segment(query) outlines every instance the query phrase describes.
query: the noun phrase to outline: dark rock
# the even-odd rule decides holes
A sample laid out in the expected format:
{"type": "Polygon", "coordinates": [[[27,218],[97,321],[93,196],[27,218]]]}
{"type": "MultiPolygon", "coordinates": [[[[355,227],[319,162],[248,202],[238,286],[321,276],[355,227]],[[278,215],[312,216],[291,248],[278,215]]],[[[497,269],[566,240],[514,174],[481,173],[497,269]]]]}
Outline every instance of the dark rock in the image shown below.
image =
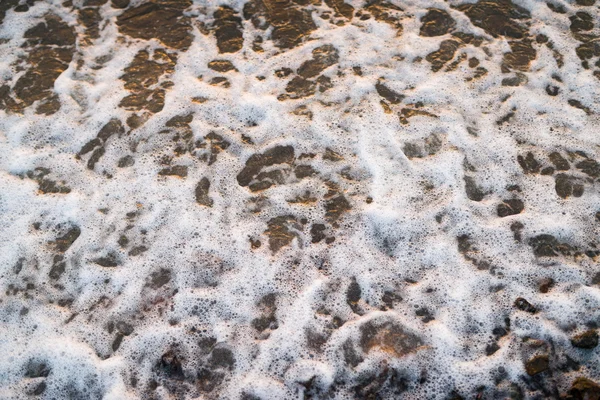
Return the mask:
{"type": "Polygon", "coordinates": [[[317,172],[312,166],[308,165],[298,165],[294,170],[294,172],[297,178],[300,179],[313,176],[317,174],[317,172]]]}
{"type": "Polygon", "coordinates": [[[137,256],[147,251],[148,249],[146,246],[142,245],[134,247],[128,252],[129,257],[130,256],[137,256]]]}
{"type": "Polygon", "coordinates": [[[378,320],[371,320],[360,326],[360,345],[363,351],[367,353],[374,349],[380,349],[390,354],[395,357],[401,357],[407,354],[417,351],[419,347],[424,344],[421,338],[405,329],[404,327],[397,323],[392,321],[378,320]]]}
{"type": "Polygon", "coordinates": [[[105,149],[104,147],[100,147],[95,150],[94,151],[88,160],[87,167],[89,169],[94,171],[95,165],[105,153],[105,149]]]}
{"type": "Polygon", "coordinates": [[[237,70],[230,60],[213,60],[208,63],[208,67],[213,70],[219,72],[237,71],[237,70]]]}
{"type": "Polygon", "coordinates": [[[503,200],[503,202],[497,206],[497,215],[500,217],[505,217],[518,214],[522,212],[524,208],[523,200],[518,199],[510,199],[506,200],[503,200]]]}
{"type": "Polygon", "coordinates": [[[386,309],[393,309],[395,303],[400,302],[404,299],[399,295],[391,291],[385,291],[382,297],[382,301],[384,304],[386,309]]]}
{"type": "Polygon", "coordinates": [[[455,8],[460,11],[464,12],[474,25],[481,28],[494,37],[504,36],[508,38],[517,39],[521,39],[526,36],[527,30],[524,24],[519,23],[520,20],[529,19],[530,15],[529,11],[513,3],[509,0],[488,1],[480,0],[476,3],[466,3],[455,8]]]}
{"type": "Polygon", "coordinates": [[[461,46],[460,42],[456,40],[449,39],[441,42],[439,49],[431,53],[426,56],[426,60],[432,64],[431,68],[434,73],[442,69],[445,64],[453,59],[456,52],[461,46]]]}
{"type": "Polygon", "coordinates": [[[342,161],[343,157],[338,153],[329,148],[326,148],[325,152],[322,159],[334,162],[342,161]]]}
{"type": "Polygon", "coordinates": [[[115,338],[111,346],[113,352],[116,352],[119,348],[123,340],[124,337],[125,336],[119,333],[115,338]]]}
{"type": "Polygon", "coordinates": [[[498,344],[495,342],[492,343],[487,345],[485,351],[487,356],[490,356],[497,352],[500,348],[498,344]]]}
{"type": "Polygon", "coordinates": [[[238,14],[231,8],[227,6],[221,6],[214,14],[213,16],[215,20],[214,25],[218,48],[220,53],[233,53],[242,49],[243,43],[242,21],[238,14]]]}
{"type": "Polygon", "coordinates": [[[289,215],[271,218],[267,224],[268,228],[265,233],[269,238],[269,246],[272,252],[274,253],[278,252],[281,248],[290,244],[294,238],[299,238],[299,233],[302,229],[302,227],[294,216],[289,215]]]}
{"type": "Polygon", "coordinates": [[[135,164],[135,161],[133,157],[134,156],[128,155],[119,159],[117,166],[120,168],[124,168],[132,166],[135,164]]]}
{"type": "Polygon", "coordinates": [[[188,177],[187,176],[188,170],[188,166],[179,165],[175,165],[175,166],[164,168],[159,171],[159,175],[164,176],[178,176],[182,178],[188,177]]]}
{"type": "Polygon", "coordinates": [[[195,194],[196,202],[201,205],[208,207],[212,207],[214,201],[209,197],[210,183],[207,177],[203,177],[196,186],[195,190],[195,194]]]}
{"type": "Polygon", "coordinates": [[[307,36],[317,28],[312,18],[312,12],[310,8],[300,5],[305,3],[289,0],[252,0],[244,4],[243,13],[245,19],[250,19],[255,27],[259,29],[266,30],[269,26],[273,27],[271,38],[276,46],[282,49],[289,49],[295,47],[304,41],[307,36]]]}
{"type": "Polygon", "coordinates": [[[518,162],[526,174],[535,174],[539,172],[541,167],[540,163],[535,159],[534,155],[529,151],[525,157],[519,155],[517,158],[518,162]]]}
{"type": "Polygon", "coordinates": [[[333,198],[332,198],[325,203],[325,210],[326,212],[325,217],[329,223],[333,223],[337,222],[341,217],[345,213],[351,210],[351,205],[344,196],[341,194],[333,198]]]}
{"type": "Polygon", "coordinates": [[[599,334],[594,330],[589,330],[571,338],[571,344],[575,347],[585,349],[592,349],[598,346],[599,338],[599,334]]]}
{"type": "Polygon", "coordinates": [[[198,389],[202,392],[209,393],[216,389],[223,381],[225,378],[225,373],[218,371],[213,371],[207,368],[203,367],[198,371],[197,378],[197,383],[198,389]]]}
{"type": "Polygon", "coordinates": [[[349,338],[342,346],[342,351],[345,363],[350,366],[354,368],[364,360],[357,352],[349,338]]]}
{"type": "MultiPolygon", "coordinates": [[[[117,25],[121,33],[132,37],[146,40],[157,39],[166,46],[177,49],[186,50],[192,44],[192,39],[190,19],[183,14],[183,11],[193,3],[188,0],[174,0],[170,1],[150,0],[139,5],[139,6],[128,9],[117,17],[117,25]]],[[[122,8],[125,2],[119,1],[118,8],[122,8]]]]}
{"type": "Polygon", "coordinates": [[[212,352],[208,362],[211,368],[222,368],[230,370],[234,368],[235,362],[235,358],[232,351],[230,349],[222,347],[216,347],[212,352]]]}
{"type": "Polygon", "coordinates": [[[502,68],[504,70],[528,71],[531,61],[535,60],[537,56],[537,53],[530,39],[524,39],[520,41],[508,41],[512,52],[505,53],[502,68]]]}
{"type": "Polygon", "coordinates": [[[558,86],[552,85],[547,85],[545,91],[546,89],[547,94],[551,96],[556,96],[560,93],[560,89],[558,86]]]}
{"type": "Polygon", "coordinates": [[[586,159],[586,160],[580,162],[576,164],[576,168],[580,170],[584,173],[591,177],[596,178],[600,176],[600,164],[595,160],[590,159],[586,159]]]}
{"type": "Polygon", "coordinates": [[[298,69],[297,73],[304,78],[312,78],[318,75],[327,68],[337,63],[339,59],[338,50],[333,45],[327,44],[315,48],[312,52],[312,59],[305,62],[298,69]]]}
{"type": "Polygon", "coordinates": [[[573,383],[568,393],[572,397],[568,400],[600,400],[600,385],[589,379],[584,377],[578,377],[573,383]]]}
{"type": "Polygon", "coordinates": [[[215,86],[219,86],[225,88],[229,88],[231,85],[230,81],[225,77],[213,77],[209,82],[210,85],[215,86]]]}
{"type": "Polygon", "coordinates": [[[268,150],[261,154],[254,154],[247,160],[246,165],[243,169],[237,176],[237,180],[240,186],[249,187],[251,191],[265,190],[275,184],[279,184],[283,183],[287,174],[285,166],[275,170],[271,169],[270,173],[261,173],[263,169],[274,165],[283,164],[291,165],[294,160],[294,150],[292,146],[277,146],[268,150]]]}
{"type": "Polygon", "coordinates": [[[592,112],[589,107],[586,106],[582,104],[579,100],[574,99],[570,99],[566,102],[568,102],[568,104],[575,108],[581,109],[583,111],[588,115],[590,115],[593,113],[592,112]]]}
{"type": "Polygon", "coordinates": [[[537,308],[531,304],[525,299],[521,297],[520,297],[515,300],[514,305],[517,308],[522,311],[528,312],[529,313],[534,314],[537,312],[537,308]]]}
{"type": "Polygon", "coordinates": [[[528,79],[526,75],[522,73],[517,72],[515,76],[513,77],[508,78],[504,78],[501,83],[502,86],[516,87],[527,83],[528,79]]]}
{"type": "Polygon", "coordinates": [[[475,182],[474,178],[465,175],[464,178],[465,185],[465,189],[467,196],[470,200],[479,202],[484,198],[486,194],[475,182]]]}
{"type": "Polygon", "coordinates": [[[405,97],[405,96],[396,92],[379,81],[375,86],[377,92],[380,96],[384,98],[392,104],[399,104],[405,97]]]}
{"type": "Polygon", "coordinates": [[[72,226],[61,236],[60,236],[50,243],[57,252],[61,253],[65,253],[77,239],[80,236],[81,232],[80,228],[76,226],[72,226]]]}
{"type": "Polygon", "coordinates": [[[326,4],[335,11],[336,17],[343,17],[347,19],[351,19],[353,15],[354,11],[354,7],[347,3],[343,0],[325,0],[326,4]]]}
{"type": "MultiPolygon", "coordinates": [[[[546,234],[542,234],[530,239],[529,243],[534,249],[534,254],[538,257],[551,257],[558,256],[559,249],[563,247],[554,236],[546,234]]],[[[564,251],[568,251],[570,249],[564,249],[564,251]]]]}
{"type": "Polygon", "coordinates": [[[210,144],[210,154],[208,158],[208,165],[212,165],[217,159],[218,154],[228,149],[231,144],[220,135],[213,131],[212,131],[203,138],[210,144]]]}
{"type": "Polygon", "coordinates": [[[178,357],[173,350],[169,350],[169,351],[162,355],[159,361],[157,366],[159,371],[163,374],[168,378],[176,380],[184,380],[184,375],[183,368],[181,362],[178,357]]]}
{"type": "Polygon", "coordinates": [[[162,87],[157,85],[162,77],[173,72],[176,64],[177,57],[176,53],[168,53],[162,49],[156,49],[151,60],[149,51],[143,50],[138,52],[129,66],[125,68],[125,73],[119,78],[125,82],[125,87],[131,94],[122,99],[119,106],[131,111],[137,111],[146,110],[152,113],[160,112],[164,106],[164,101],[166,90],[162,87]]]}
{"type": "Polygon", "coordinates": [[[36,386],[32,393],[33,395],[38,396],[44,393],[47,387],[47,385],[45,381],[42,381],[36,386]]]}
{"type": "Polygon", "coordinates": [[[315,223],[317,224],[313,224],[310,231],[312,239],[311,242],[314,243],[318,243],[327,237],[325,233],[326,227],[324,224],[315,223]]]}
{"type": "Polygon", "coordinates": [[[51,371],[50,367],[44,362],[39,361],[35,360],[30,360],[26,366],[25,377],[29,378],[33,378],[48,377],[51,371]]]}
{"type": "Polygon", "coordinates": [[[150,286],[154,289],[158,289],[167,284],[171,281],[172,274],[170,270],[163,268],[155,272],[150,275],[150,286]]]}
{"type": "Polygon", "coordinates": [[[567,198],[571,195],[575,197],[581,197],[584,191],[583,185],[579,184],[573,182],[574,179],[570,176],[563,174],[558,174],[555,178],[555,190],[558,195],[562,198],[567,198]]]}
{"type": "Polygon", "coordinates": [[[134,329],[132,325],[123,321],[117,321],[116,326],[117,330],[125,336],[129,336],[132,332],[133,334],[134,329]]]}
{"type": "Polygon", "coordinates": [[[546,176],[553,175],[555,171],[556,170],[552,167],[546,167],[541,170],[540,174],[546,176]]]}
{"type": "Polygon", "coordinates": [[[567,12],[563,5],[557,5],[550,2],[548,2],[546,3],[549,9],[556,13],[561,14],[566,14],[567,12]]]}
{"type": "Polygon", "coordinates": [[[555,281],[551,278],[545,278],[540,282],[539,289],[541,293],[547,293],[551,290],[555,283],[555,281]]]}
{"type": "Polygon", "coordinates": [[[346,291],[346,302],[354,311],[357,307],[357,305],[361,298],[362,292],[360,286],[354,277],[353,277],[346,291]]]}
{"type": "Polygon", "coordinates": [[[93,260],[94,263],[103,267],[109,268],[116,267],[119,265],[118,260],[117,260],[115,255],[113,254],[109,254],[106,256],[97,258],[93,260]]]}
{"type": "Polygon", "coordinates": [[[64,261],[64,257],[60,255],[55,255],[54,258],[52,266],[49,272],[49,277],[54,280],[58,280],[66,270],[66,262],[64,261]]]}
{"type": "Polygon", "coordinates": [[[293,72],[294,71],[290,68],[284,67],[275,71],[275,75],[279,78],[284,78],[292,74],[293,72]]]}
{"type": "Polygon", "coordinates": [[[431,37],[444,35],[455,29],[456,23],[452,17],[444,10],[432,8],[421,18],[422,25],[420,29],[420,36],[431,37]]]}
{"type": "MultiPolygon", "coordinates": [[[[60,102],[53,89],[56,80],[69,66],[75,50],[76,35],[73,27],[68,25],[56,15],[50,14],[45,17],[44,21],[27,30],[24,35],[26,41],[23,47],[27,55],[26,62],[28,67],[24,73],[20,75],[11,92],[8,85],[0,87],[0,109],[16,112],[21,112],[35,102],[41,101],[36,113],[49,115],[55,113],[60,107],[60,102]]],[[[4,14],[7,9],[3,7],[11,7],[12,1],[2,1],[0,7],[0,19],[4,18],[4,14]]]]}
{"type": "Polygon", "coordinates": [[[593,30],[594,26],[594,21],[593,17],[589,14],[585,12],[580,11],[573,15],[568,18],[571,22],[570,29],[573,33],[576,33],[593,30]]]}
{"type": "Polygon", "coordinates": [[[541,373],[549,369],[549,357],[546,355],[539,355],[535,356],[526,362],[525,367],[528,375],[533,376],[541,373]]]}
{"type": "Polygon", "coordinates": [[[286,86],[287,97],[281,97],[281,99],[289,98],[293,99],[297,99],[314,95],[316,91],[317,87],[317,82],[297,76],[290,80],[286,86]]]}
{"type": "Polygon", "coordinates": [[[432,314],[430,310],[425,307],[420,307],[415,311],[415,315],[419,317],[422,317],[422,322],[427,323],[435,319],[432,314]]]}
{"type": "Polygon", "coordinates": [[[59,183],[46,177],[51,173],[49,169],[41,167],[37,167],[32,171],[27,171],[27,177],[34,180],[38,182],[38,189],[40,193],[45,194],[67,194],[71,192],[71,189],[67,186],[66,186],[64,181],[59,183]]]}
{"type": "Polygon", "coordinates": [[[130,3],[130,0],[111,0],[111,5],[113,8],[120,9],[124,9],[128,7],[130,3]]]}
{"type": "Polygon", "coordinates": [[[557,170],[562,171],[569,170],[570,168],[569,162],[557,152],[552,152],[549,156],[550,161],[553,163],[557,170]]]}

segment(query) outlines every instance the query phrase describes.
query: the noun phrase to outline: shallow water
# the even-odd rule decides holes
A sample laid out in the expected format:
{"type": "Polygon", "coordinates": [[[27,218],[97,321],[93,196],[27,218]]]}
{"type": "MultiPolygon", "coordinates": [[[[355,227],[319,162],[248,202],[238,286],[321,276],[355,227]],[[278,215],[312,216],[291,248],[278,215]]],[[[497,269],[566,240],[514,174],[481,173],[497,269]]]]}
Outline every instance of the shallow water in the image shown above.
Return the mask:
{"type": "Polygon", "coordinates": [[[0,399],[506,399],[597,399],[600,395],[600,363],[597,328],[600,323],[600,136],[600,4],[593,0],[478,0],[366,0],[76,0],[70,1],[0,0],[0,317],[0,399]]]}

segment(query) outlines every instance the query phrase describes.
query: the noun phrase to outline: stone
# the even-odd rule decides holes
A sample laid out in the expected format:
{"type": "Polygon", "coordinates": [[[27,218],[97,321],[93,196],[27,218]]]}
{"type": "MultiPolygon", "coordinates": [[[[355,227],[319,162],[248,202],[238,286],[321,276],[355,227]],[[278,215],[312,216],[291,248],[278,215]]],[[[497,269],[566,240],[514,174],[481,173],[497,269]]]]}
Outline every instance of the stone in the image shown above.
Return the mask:
{"type": "MultiPolygon", "coordinates": [[[[164,45],[171,48],[182,50],[187,50],[192,42],[191,26],[189,17],[184,15],[183,11],[193,3],[188,0],[150,0],[147,2],[143,2],[139,6],[128,9],[117,17],[117,24],[120,33],[136,38],[147,40],[153,39],[157,39],[164,45]]],[[[125,4],[120,0],[118,8],[121,8],[125,4]]]]}
{"type": "Polygon", "coordinates": [[[149,286],[154,289],[158,289],[169,283],[171,280],[172,274],[170,270],[164,268],[160,268],[159,270],[154,272],[150,275],[150,279],[149,286]]]}
{"type": "Polygon", "coordinates": [[[208,64],[208,68],[218,72],[222,72],[237,71],[237,70],[231,61],[227,60],[221,60],[217,59],[219,60],[214,60],[209,62],[208,64]]]}
{"type": "Polygon", "coordinates": [[[339,55],[337,50],[333,45],[327,44],[315,48],[312,52],[312,59],[304,62],[297,71],[298,75],[304,78],[312,78],[318,75],[327,68],[337,63],[339,59],[339,55]]]}
{"type": "MultiPolygon", "coordinates": [[[[0,87],[0,108],[15,112],[19,112],[39,101],[37,113],[49,115],[55,113],[60,107],[60,102],[53,89],[56,80],[69,66],[75,52],[76,32],[56,15],[50,14],[45,17],[44,21],[27,30],[23,36],[26,40],[23,46],[27,54],[26,62],[28,66],[24,74],[20,75],[11,92],[8,85],[0,87]]],[[[0,8],[0,16],[4,15],[0,8]]]]}
{"type": "Polygon", "coordinates": [[[377,349],[383,351],[395,357],[401,357],[414,352],[424,345],[423,340],[415,334],[410,332],[397,322],[385,320],[371,320],[360,326],[360,346],[365,354],[377,349]]]}
{"type": "Polygon", "coordinates": [[[209,196],[210,182],[207,177],[203,177],[196,186],[195,191],[195,198],[197,203],[204,206],[208,207],[212,207],[213,201],[209,196]]]}
{"type": "Polygon", "coordinates": [[[557,152],[554,152],[549,155],[550,162],[551,161],[554,165],[557,171],[565,171],[570,169],[570,165],[569,163],[561,154],[557,152]]]}
{"type": "Polygon", "coordinates": [[[597,347],[599,340],[599,336],[596,330],[589,330],[571,338],[571,344],[575,347],[583,349],[593,349],[597,347]]]}
{"type": "Polygon", "coordinates": [[[537,308],[530,303],[525,299],[521,297],[520,297],[515,300],[514,305],[517,308],[522,311],[524,311],[529,313],[534,314],[537,312],[537,308]]]}
{"type": "Polygon", "coordinates": [[[452,17],[445,10],[430,8],[426,14],[421,19],[422,25],[420,29],[420,35],[426,37],[442,36],[452,31],[455,27],[456,23],[452,17]]]}
{"type": "Polygon", "coordinates": [[[572,385],[568,393],[572,398],[574,400],[600,400],[600,385],[593,381],[587,378],[583,377],[579,377],[574,380],[572,385]]]}
{"type": "Polygon", "coordinates": [[[138,52],[129,66],[125,68],[125,73],[119,78],[125,82],[125,87],[131,94],[122,99],[119,106],[131,111],[137,111],[146,110],[152,113],[160,112],[164,106],[165,88],[158,85],[162,77],[173,72],[176,64],[177,56],[175,53],[168,53],[161,49],[156,49],[151,59],[148,51],[142,50],[138,52]]]}
{"type": "Polygon", "coordinates": [[[500,217],[505,217],[518,214],[522,212],[524,208],[524,204],[522,200],[518,199],[508,199],[502,201],[504,202],[497,206],[497,215],[500,217]]]}
{"type": "Polygon", "coordinates": [[[164,168],[160,170],[158,174],[162,176],[177,176],[181,178],[183,178],[187,177],[188,172],[188,168],[187,166],[179,165],[175,165],[175,166],[164,168]]]}
{"type": "Polygon", "coordinates": [[[134,159],[130,154],[119,159],[117,165],[120,168],[124,168],[132,166],[135,164],[135,160],[134,159]]]}
{"type": "Polygon", "coordinates": [[[426,56],[426,60],[432,64],[431,68],[434,73],[442,69],[445,64],[454,58],[454,56],[459,47],[461,47],[461,43],[456,40],[449,39],[441,42],[439,49],[431,53],[426,56]]]}
{"type": "Polygon", "coordinates": [[[530,152],[528,152],[525,157],[520,154],[517,158],[518,162],[521,167],[526,174],[535,174],[539,172],[541,167],[540,163],[535,159],[534,155],[530,152]]]}
{"type": "Polygon", "coordinates": [[[308,8],[301,5],[298,2],[290,0],[252,0],[244,4],[243,13],[245,19],[249,19],[256,28],[264,30],[272,26],[271,38],[276,46],[281,49],[289,49],[297,46],[301,43],[317,28],[312,18],[312,11],[308,8]]]}
{"type": "Polygon", "coordinates": [[[54,250],[60,253],[64,253],[68,250],[81,234],[81,229],[77,226],[71,226],[64,234],[58,237],[50,243],[54,250]]]}
{"type": "Polygon", "coordinates": [[[336,17],[343,17],[349,20],[352,19],[354,11],[354,7],[347,3],[343,0],[325,0],[325,4],[334,10],[336,17]]]}
{"type": "Polygon", "coordinates": [[[213,15],[215,21],[213,25],[217,42],[219,53],[234,53],[242,49],[243,45],[243,40],[242,21],[238,14],[231,8],[227,6],[221,6],[213,15]]]}
{"type": "Polygon", "coordinates": [[[586,160],[579,162],[576,164],[576,168],[580,170],[580,171],[593,178],[596,178],[600,176],[600,164],[595,160],[590,159],[586,159],[586,160]]]}
{"type": "Polygon", "coordinates": [[[375,86],[377,92],[380,96],[384,98],[392,104],[399,104],[405,97],[404,95],[400,94],[395,91],[391,89],[381,82],[378,82],[375,86]]]}
{"type": "Polygon", "coordinates": [[[271,218],[267,224],[268,229],[264,232],[269,238],[269,247],[273,253],[277,253],[282,248],[291,244],[294,238],[299,238],[299,233],[302,229],[295,216],[290,215],[271,218]]]}
{"type": "Polygon", "coordinates": [[[470,200],[479,202],[484,198],[486,194],[475,182],[474,178],[470,176],[465,175],[464,177],[465,187],[465,191],[467,196],[470,200]]]}
{"type": "Polygon", "coordinates": [[[324,233],[326,229],[326,225],[317,223],[312,225],[310,232],[311,236],[311,242],[314,243],[318,243],[324,239],[326,238],[326,234],[324,233]]]}
{"type": "Polygon", "coordinates": [[[184,374],[182,364],[177,354],[173,350],[169,350],[169,351],[162,355],[157,365],[158,370],[168,378],[178,380],[184,380],[184,374]]]}
{"type": "Polygon", "coordinates": [[[531,376],[537,375],[548,370],[549,368],[549,359],[547,355],[539,355],[533,357],[526,362],[525,366],[527,374],[531,376]]]}
{"type": "Polygon", "coordinates": [[[253,192],[266,189],[276,184],[280,184],[284,182],[285,178],[289,173],[288,168],[285,168],[286,164],[288,167],[294,162],[295,156],[293,146],[277,146],[267,150],[263,154],[258,153],[253,155],[246,161],[246,165],[237,176],[237,181],[240,186],[247,187],[253,192]],[[274,169],[270,168],[270,172],[261,172],[265,169],[276,165],[283,165],[278,169],[274,169]]]}
{"type": "Polygon", "coordinates": [[[341,217],[345,213],[351,210],[352,207],[348,201],[343,194],[341,194],[328,200],[325,204],[325,210],[326,212],[325,217],[328,222],[333,223],[337,222],[341,217]]]}

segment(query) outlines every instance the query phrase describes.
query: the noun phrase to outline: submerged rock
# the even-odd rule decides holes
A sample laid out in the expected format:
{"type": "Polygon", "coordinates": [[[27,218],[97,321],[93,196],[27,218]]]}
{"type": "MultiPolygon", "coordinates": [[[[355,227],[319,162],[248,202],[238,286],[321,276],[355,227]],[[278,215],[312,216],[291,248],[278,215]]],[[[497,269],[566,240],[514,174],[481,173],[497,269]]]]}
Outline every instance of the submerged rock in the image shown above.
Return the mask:
{"type": "MultiPolygon", "coordinates": [[[[117,25],[121,33],[136,38],[148,40],[153,39],[157,39],[165,46],[181,50],[186,50],[192,43],[191,25],[189,17],[184,15],[183,11],[193,3],[188,0],[150,0],[135,7],[129,8],[117,17],[117,25]]],[[[117,8],[124,8],[122,3],[117,8]]]]}

